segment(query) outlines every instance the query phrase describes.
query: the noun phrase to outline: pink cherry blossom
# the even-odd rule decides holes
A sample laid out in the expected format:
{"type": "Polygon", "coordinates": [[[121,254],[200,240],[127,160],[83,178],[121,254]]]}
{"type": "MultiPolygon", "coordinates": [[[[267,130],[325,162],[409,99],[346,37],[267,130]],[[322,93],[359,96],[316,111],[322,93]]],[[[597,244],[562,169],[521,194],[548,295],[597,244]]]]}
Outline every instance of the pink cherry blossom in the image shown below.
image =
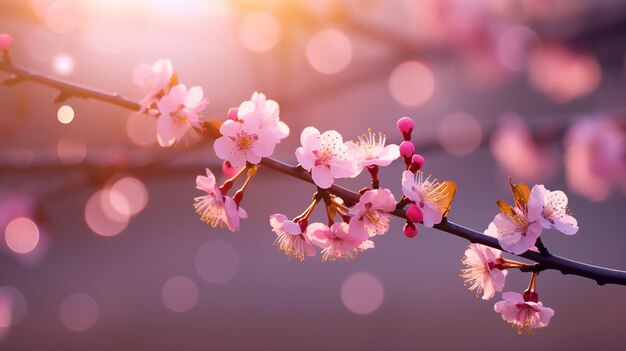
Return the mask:
{"type": "Polygon", "coordinates": [[[498,234],[497,238],[500,245],[503,249],[514,254],[521,254],[534,247],[536,240],[540,237],[542,230],[541,223],[529,220],[525,211],[517,207],[513,208],[514,214],[504,213],[502,212],[496,215],[492,223],[496,226],[498,234]]]}
{"type": "Polygon", "coordinates": [[[361,195],[359,202],[348,212],[352,217],[349,223],[349,232],[352,236],[361,240],[365,240],[376,235],[383,235],[388,231],[389,227],[390,217],[389,213],[394,211],[396,207],[396,201],[392,193],[387,189],[382,188],[367,191],[361,195]]]}
{"type": "Polygon", "coordinates": [[[247,218],[247,213],[243,209],[239,207],[231,197],[223,195],[219,187],[217,186],[215,176],[207,167],[206,172],[206,176],[197,176],[196,181],[196,188],[208,193],[204,196],[196,197],[194,206],[197,214],[201,216],[202,221],[214,227],[222,227],[226,226],[233,232],[238,231],[240,218],[247,218]]]}
{"type": "Polygon", "coordinates": [[[269,99],[262,93],[254,92],[250,101],[243,102],[239,107],[237,111],[237,118],[245,122],[250,119],[259,119],[259,129],[265,129],[270,131],[275,138],[279,141],[285,138],[289,135],[290,131],[289,127],[284,122],[280,121],[279,114],[280,112],[279,105],[276,101],[269,99]]]}
{"type": "MultiPolygon", "coordinates": [[[[482,293],[482,300],[488,300],[494,297],[496,291],[502,291],[505,283],[505,279],[508,272],[494,267],[501,261],[502,251],[478,244],[469,244],[468,248],[465,252],[465,256],[462,262],[467,268],[463,269],[461,277],[465,279],[466,284],[469,286],[469,290],[476,290],[477,294],[482,293]]],[[[497,236],[497,229],[492,222],[484,233],[493,237],[497,236]]]]}
{"type": "Polygon", "coordinates": [[[333,183],[335,178],[344,178],[353,176],[355,171],[356,165],[354,158],[349,149],[344,143],[341,134],[333,130],[327,131],[322,134],[314,127],[307,127],[302,132],[300,139],[302,146],[297,149],[295,153],[297,160],[304,169],[311,171],[311,175],[316,185],[325,189],[330,187],[333,183]]]}
{"type": "Polygon", "coordinates": [[[567,235],[574,235],[578,230],[577,220],[572,216],[567,213],[567,209],[568,199],[565,193],[561,191],[550,191],[546,189],[544,185],[534,185],[531,191],[528,206],[528,216],[530,221],[538,221],[543,228],[553,228],[567,235]]]}
{"type": "Polygon", "coordinates": [[[350,234],[348,224],[344,222],[338,222],[333,224],[329,227],[321,223],[312,223],[307,227],[306,234],[314,245],[322,248],[322,261],[334,261],[342,258],[346,260],[351,259],[355,259],[358,253],[374,247],[373,241],[367,240],[362,240],[350,234]]]}
{"type": "Polygon", "coordinates": [[[369,130],[368,134],[364,134],[358,138],[358,142],[349,141],[345,143],[351,151],[355,159],[357,168],[354,174],[358,174],[366,167],[379,166],[383,167],[388,165],[395,160],[400,157],[399,146],[394,144],[386,145],[386,136],[381,133],[376,134],[369,130]]]}
{"type": "Polygon", "coordinates": [[[414,174],[410,171],[404,171],[402,175],[402,184],[403,194],[412,201],[422,210],[423,218],[423,224],[428,227],[432,227],[442,221],[444,215],[447,211],[451,200],[456,188],[452,182],[440,182],[435,179],[431,181],[430,177],[423,179],[423,172],[419,171],[414,174]]]}
{"type": "Polygon", "coordinates": [[[518,327],[518,333],[522,333],[527,332],[532,333],[536,330],[547,326],[555,313],[553,309],[544,307],[542,302],[525,301],[521,294],[513,292],[506,292],[502,294],[503,301],[497,302],[494,306],[494,310],[502,315],[502,319],[511,324],[518,327]]]}
{"type": "Polygon", "coordinates": [[[166,59],[162,59],[155,62],[152,66],[148,64],[144,63],[137,67],[133,73],[133,83],[139,87],[146,95],[140,102],[141,107],[140,111],[142,112],[150,108],[153,104],[157,103],[161,95],[166,93],[168,88],[170,85],[174,76],[174,71],[171,61],[166,59]]]}
{"type": "Polygon", "coordinates": [[[248,162],[254,164],[258,164],[262,158],[270,156],[273,152],[276,145],[280,140],[271,129],[260,128],[260,115],[250,115],[246,120],[240,120],[234,121],[230,119],[224,122],[220,128],[221,137],[214,142],[214,150],[219,158],[230,162],[233,167],[238,168],[243,166],[248,162]]]}
{"type": "Polygon", "coordinates": [[[316,252],[310,241],[308,236],[303,234],[300,225],[290,220],[283,214],[274,214],[270,216],[270,224],[277,237],[274,243],[274,245],[278,244],[279,249],[291,258],[292,257],[302,261],[307,257],[315,256],[316,252]]]}
{"type": "Polygon", "coordinates": [[[182,83],[173,87],[167,95],[163,96],[157,105],[160,113],[157,123],[157,140],[162,147],[167,147],[173,145],[176,141],[180,141],[191,128],[199,128],[201,124],[200,117],[208,102],[203,96],[203,92],[202,88],[197,86],[189,89],[182,83]]]}

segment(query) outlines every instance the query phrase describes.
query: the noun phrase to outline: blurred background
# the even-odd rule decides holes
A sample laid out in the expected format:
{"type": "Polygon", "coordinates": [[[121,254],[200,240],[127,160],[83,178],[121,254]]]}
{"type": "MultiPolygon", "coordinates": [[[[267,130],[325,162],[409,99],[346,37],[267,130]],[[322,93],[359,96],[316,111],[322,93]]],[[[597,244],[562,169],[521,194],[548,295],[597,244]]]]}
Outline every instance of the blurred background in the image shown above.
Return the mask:
{"type": "MultiPolygon", "coordinates": [[[[233,349],[370,350],[511,349],[623,350],[626,321],[626,286],[597,286],[594,281],[549,271],[539,275],[539,299],[557,312],[549,327],[532,337],[520,336],[493,311],[493,301],[484,302],[468,291],[459,277],[466,241],[422,226],[416,239],[402,236],[402,221],[394,221],[390,231],[353,262],[320,263],[319,255],[304,262],[290,261],[275,247],[267,216],[276,212],[297,216],[308,204],[315,187],[262,169],[249,187],[242,205],[250,215],[237,233],[210,228],[192,210],[196,176],[221,167],[208,141],[195,138],[168,150],[156,145],[155,120],[105,103],[76,98],[54,104],[59,91],[29,82],[0,87],[0,350],[220,350],[233,349]]],[[[291,136],[278,145],[275,157],[293,164],[300,131],[307,126],[337,130],[350,140],[371,128],[387,134],[389,142],[400,143],[394,121],[407,114],[417,122],[413,141],[426,159],[425,172],[460,185],[449,220],[482,231],[497,213],[496,199],[511,200],[507,178],[566,191],[581,230],[571,237],[544,230],[543,241],[554,254],[626,271],[626,231],[624,224],[626,181],[625,55],[626,51],[626,2],[617,0],[411,0],[399,1],[231,0],[0,0],[0,32],[14,36],[13,63],[72,82],[114,92],[137,101],[143,96],[132,83],[132,70],[141,63],[171,58],[181,83],[202,86],[210,101],[205,116],[225,120],[227,111],[259,91],[281,104],[281,118],[291,127],[291,136]]],[[[381,171],[381,184],[400,196],[400,163],[381,171]]],[[[505,291],[522,292],[528,284],[529,274],[510,272],[505,291]]],[[[365,174],[337,183],[357,190],[369,183],[365,174]]]]}

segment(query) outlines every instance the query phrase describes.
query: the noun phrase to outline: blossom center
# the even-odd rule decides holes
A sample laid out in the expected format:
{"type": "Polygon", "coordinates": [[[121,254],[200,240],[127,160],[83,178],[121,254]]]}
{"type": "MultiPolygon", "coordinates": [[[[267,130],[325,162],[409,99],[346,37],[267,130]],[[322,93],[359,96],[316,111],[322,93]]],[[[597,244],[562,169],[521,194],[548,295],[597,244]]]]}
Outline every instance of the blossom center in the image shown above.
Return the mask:
{"type": "Polygon", "coordinates": [[[322,164],[326,165],[332,160],[333,156],[332,152],[328,149],[326,148],[321,151],[316,150],[313,152],[314,154],[317,158],[315,162],[316,167],[317,166],[322,164]]]}
{"type": "Polygon", "coordinates": [[[247,134],[242,132],[237,134],[235,139],[235,143],[238,150],[242,151],[246,151],[250,149],[253,143],[257,140],[258,140],[258,136],[254,134],[252,135],[247,134]]]}

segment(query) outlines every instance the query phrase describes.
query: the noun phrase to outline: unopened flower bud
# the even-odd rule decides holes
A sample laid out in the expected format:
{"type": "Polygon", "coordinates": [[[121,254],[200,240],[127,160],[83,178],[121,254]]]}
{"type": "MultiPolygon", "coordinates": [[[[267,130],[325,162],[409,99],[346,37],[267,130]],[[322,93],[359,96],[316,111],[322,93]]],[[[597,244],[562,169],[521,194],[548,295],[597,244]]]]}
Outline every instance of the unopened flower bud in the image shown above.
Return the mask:
{"type": "Polygon", "coordinates": [[[238,108],[234,107],[232,108],[230,108],[228,112],[228,118],[234,121],[237,121],[238,119],[238,108]]]}
{"type": "Polygon", "coordinates": [[[411,172],[415,173],[423,167],[425,162],[424,158],[420,155],[415,153],[412,157],[412,161],[410,166],[409,169],[411,172]]]}
{"type": "Polygon", "coordinates": [[[226,177],[230,177],[229,178],[234,176],[239,172],[241,168],[236,168],[231,165],[230,162],[226,161],[224,161],[222,165],[222,170],[226,177]]]}
{"type": "Polygon", "coordinates": [[[405,158],[406,159],[410,159],[412,156],[415,150],[414,144],[410,141],[403,141],[400,145],[399,149],[400,151],[401,156],[405,158]]]}
{"type": "Polygon", "coordinates": [[[6,51],[6,52],[10,51],[13,45],[13,39],[10,35],[6,34],[0,34],[0,51],[6,51]]]}
{"type": "Polygon", "coordinates": [[[413,223],[417,223],[422,222],[423,218],[423,214],[421,209],[416,205],[415,204],[411,204],[408,208],[406,212],[406,215],[409,221],[413,223]]]}
{"type": "Polygon", "coordinates": [[[414,127],[414,123],[412,119],[409,117],[403,117],[398,120],[397,125],[398,130],[403,134],[404,140],[410,140],[411,136],[411,133],[414,127]]]}
{"type": "Polygon", "coordinates": [[[417,226],[413,223],[407,222],[404,226],[403,231],[405,236],[409,237],[407,238],[412,238],[416,236],[418,234],[418,230],[417,226]]]}

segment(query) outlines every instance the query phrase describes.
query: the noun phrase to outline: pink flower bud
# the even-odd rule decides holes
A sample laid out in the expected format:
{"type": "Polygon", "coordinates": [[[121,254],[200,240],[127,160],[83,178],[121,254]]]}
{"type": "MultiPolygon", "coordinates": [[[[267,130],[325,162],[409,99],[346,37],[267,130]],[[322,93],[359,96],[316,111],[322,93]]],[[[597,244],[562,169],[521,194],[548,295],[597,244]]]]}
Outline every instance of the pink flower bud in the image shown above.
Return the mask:
{"type": "Polygon", "coordinates": [[[415,237],[418,233],[418,229],[415,224],[408,222],[404,225],[403,231],[405,236],[411,238],[415,237]]]}
{"type": "Polygon", "coordinates": [[[234,176],[238,173],[241,168],[237,168],[233,167],[232,166],[229,161],[224,161],[222,165],[222,172],[229,178],[234,176]]]}
{"type": "Polygon", "coordinates": [[[416,205],[415,204],[411,204],[407,210],[406,213],[408,220],[413,223],[417,223],[422,222],[423,218],[423,214],[421,209],[416,205]]]}
{"type": "Polygon", "coordinates": [[[422,156],[418,154],[414,154],[412,157],[412,161],[409,170],[414,173],[421,169],[424,165],[425,161],[423,157],[422,156]]]}
{"type": "Polygon", "coordinates": [[[414,144],[412,142],[408,141],[403,141],[400,145],[399,149],[400,151],[401,156],[407,159],[411,158],[415,150],[414,144]]]}
{"type": "Polygon", "coordinates": [[[414,123],[412,119],[409,117],[403,117],[398,120],[397,125],[398,130],[404,135],[410,135],[414,127],[414,123]]]}
{"type": "Polygon", "coordinates": [[[0,51],[10,51],[12,47],[13,43],[13,39],[10,35],[6,34],[0,34],[0,51]]]}
{"type": "Polygon", "coordinates": [[[234,121],[237,121],[238,119],[238,108],[234,107],[232,108],[230,108],[228,112],[228,118],[234,121]]]}

